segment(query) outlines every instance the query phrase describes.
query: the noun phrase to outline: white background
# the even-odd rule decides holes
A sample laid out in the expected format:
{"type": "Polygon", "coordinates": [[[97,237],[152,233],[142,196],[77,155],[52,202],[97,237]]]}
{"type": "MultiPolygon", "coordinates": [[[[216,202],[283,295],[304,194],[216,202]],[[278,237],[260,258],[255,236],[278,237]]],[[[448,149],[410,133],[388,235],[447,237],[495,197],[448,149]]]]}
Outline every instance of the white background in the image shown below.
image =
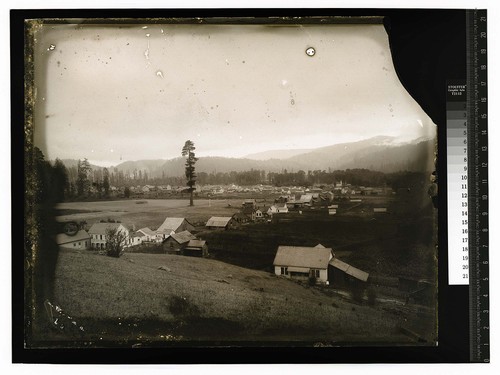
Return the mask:
{"type": "MultiPolygon", "coordinates": [[[[440,0],[400,1],[322,1],[318,0],[302,1],[281,1],[271,0],[235,1],[223,0],[202,2],[190,0],[178,1],[114,1],[110,0],[60,1],[45,0],[41,1],[5,0],[0,7],[0,37],[1,65],[0,84],[1,89],[0,132],[1,148],[0,177],[0,197],[2,240],[4,255],[0,264],[0,274],[2,278],[0,313],[0,363],[2,374],[29,374],[33,373],[56,374],[118,373],[123,375],[148,373],[191,374],[201,372],[205,375],[237,374],[242,375],[259,373],[316,374],[325,374],[335,372],[350,373],[399,374],[403,372],[414,374],[468,374],[472,372],[489,373],[497,373],[500,369],[500,348],[497,320],[499,316],[498,283],[497,276],[499,259],[497,247],[499,243],[498,218],[498,199],[494,194],[499,188],[498,172],[499,149],[496,145],[499,139],[498,123],[499,119],[498,74],[498,50],[500,45],[498,27],[500,23],[499,10],[499,1],[444,1],[440,0]],[[199,7],[218,8],[262,8],[266,7],[279,8],[350,8],[354,7],[367,8],[469,8],[488,9],[488,42],[489,128],[490,256],[490,296],[492,365],[472,365],[467,364],[453,365],[312,365],[220,366],[148,366],[76,366],[11,364],[11,340],[12,336],[11,323],[11,246],[10,235],[11,231],[10,172],[10,120],[9,9],[78,8],[201,8],[199,7]]],[[[21,244],[22,239],[16,239],[19,252],[21,244]]],[[[22,213],[22,207],[16,207],[18,214],[22,213]]],[[[17,204],[23,198],[18,195],[17,204]]],[[[20,163],[16,168],[23,168],[20,163]]]]}

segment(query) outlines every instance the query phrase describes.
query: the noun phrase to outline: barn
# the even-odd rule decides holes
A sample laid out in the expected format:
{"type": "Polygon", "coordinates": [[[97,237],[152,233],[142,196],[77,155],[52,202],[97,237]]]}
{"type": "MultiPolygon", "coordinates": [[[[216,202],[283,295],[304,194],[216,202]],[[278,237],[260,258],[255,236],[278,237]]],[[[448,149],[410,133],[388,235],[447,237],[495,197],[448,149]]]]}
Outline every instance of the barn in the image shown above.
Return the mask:
{"type": "Polygon", "coordinates": [[[314,279],[316,283],[326,284],[328,281],[328,265],[333,256],[331,248],[315,247],[279,246],[273,263],[276,275],[304,281],[314,279]]]}
{"type": "Polygon", "coordinates": [[[182,251],[183,255],[189,256],[206,257],[208,256],[208,246],[205,240],[191,239],[187,244],[182,251]]]}
{"type": "Polygon", "coordinates": [[[360,286],[365,286],[368,280],[369,274],[342,261],[336,258],[332,258],[329,263],[329,272],[328,279],[331,285],[337,287],[360,286]]]}
{"type": "Polygon", "coordinates": [[[229,229],[233,228],[237,226],[237,222],[231,217],[212,217],[207,221],[206,226],[209,229],[229,229]]]}
{"type": "Polygon", "coordinates": [[[196,237],[188,231],[183,231],[178,233],[174,233],[167,238],[163,242],[163,249],[165,253],[170,254],[181,254],[184,247],[188,244],[190,240],[196,239],[196,237]]]}

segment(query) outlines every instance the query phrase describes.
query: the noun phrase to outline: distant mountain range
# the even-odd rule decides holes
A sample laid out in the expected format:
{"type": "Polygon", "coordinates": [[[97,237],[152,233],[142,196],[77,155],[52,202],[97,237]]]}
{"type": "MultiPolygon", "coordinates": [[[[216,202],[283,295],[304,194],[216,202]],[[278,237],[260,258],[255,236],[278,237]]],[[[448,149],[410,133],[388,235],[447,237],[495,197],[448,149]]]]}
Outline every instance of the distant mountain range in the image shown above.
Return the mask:
{"type": "MultiPolygon", "coordinates": [[[[434,170],[433,160],[436,140],[420,138],[406,143],[397,142],[394,137],[379,136],[356,142],[345,143],[314,149],[308,149],[276,150],[247,155],[243,158],[211,157],[200,157],[196,165],[196,171],[201,172],[217,172],[244,171],[254,169],[272,172],[305,170],[327,170],[363,168],[385,172],[394,172],[403,170],[416,171],[430,171],[434,170]]],[[[147,160],[129,161],[121,163],[109,169],[132,173],[135,170],[146,170],[150,177],[173,176],[183,176],[185,159],[181,157],[167,160],[147,160]]],[[[68,166],[67,160],[62,161],[68,166]]]]}
{"type": "Polygon", "coordinates": [[[289,149],[285,150],[274,150],[256,153],[247,155],[242,158],[255,160],[259,160],[282,159],[286,159],[313,151],[315,149],[289,149]]]}

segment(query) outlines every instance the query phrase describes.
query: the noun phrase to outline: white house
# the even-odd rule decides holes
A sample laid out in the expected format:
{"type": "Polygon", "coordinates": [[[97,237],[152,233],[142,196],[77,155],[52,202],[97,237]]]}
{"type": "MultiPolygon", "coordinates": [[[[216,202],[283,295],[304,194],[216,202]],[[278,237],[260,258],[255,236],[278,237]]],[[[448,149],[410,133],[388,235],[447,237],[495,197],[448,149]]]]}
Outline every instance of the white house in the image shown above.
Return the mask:
{"type": "Polygon", "coordinates": [[[315,279],[317,283],[327,284],[328,280],[328,265],[333,256],[331,248],[315,247],[279,246],[273,263],[276,275],[301,280],[307,280],[311,278],[315,279]]]}
{"type": "Polygon", "coordinates": [[[106,246],[106,231],[109,229],[116,229],[120,232],[125,233],[126,237],[126,243],[129,244],[129,231],[123,224],[119,223],[94,223],[90,228],[88,232],[90,236],[91,246],[92,249],[104,249],[106,246]]]}
{"type": "Polygon", "coordinates": [[[150,242],[155,240],[156,236],[156,232],[152,231],[150,228],[146,227],[138,230],[136,233],[142,233],[142,241],[145,241],[150,242]]]}
{"type": "Polygon", "coordinates": [[[137,231],[135,232],[129,236],[129,243],[127,243],[131,246],[140,245],[145,239],[145,235],[141,232],[137,231]]]}
{"type": "Polygon", "coordinates": [[[65,233],[61,233],[56,235],[56,242],[61,248],[76,249],[89,249],[91,245],[91,238],[88,233],[84,230],[80,230],[73,235],[70,235],[65,233]]]}
{"type": "Polygon", "coordinates": [[[271,216],[274,214],[279,213],[287,213],[289,212],[288,207],[285,202],[283,205],[276,204],[269,207],[268,211],[267,212],[268,215],[271,216]]]}

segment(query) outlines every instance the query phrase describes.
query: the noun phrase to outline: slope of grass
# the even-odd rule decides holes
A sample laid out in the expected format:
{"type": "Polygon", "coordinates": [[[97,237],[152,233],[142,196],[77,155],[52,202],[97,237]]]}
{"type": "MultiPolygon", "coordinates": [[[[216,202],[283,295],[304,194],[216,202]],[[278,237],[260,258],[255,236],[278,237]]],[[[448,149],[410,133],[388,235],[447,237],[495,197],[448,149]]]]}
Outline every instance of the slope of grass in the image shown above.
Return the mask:
{"type": "MultiPolygon", "coordinates": [[[[160,254],[127,254],[117,259],[82,251],[61,250],[56,277],[55,303],[85,328],[85,334],[79,340],[129,341],[134,340],[153,342],[166,339],[179,341],[244,341],[248,342],[283,341],[285,345],[291,341],[305,341],[398,343],[412,341],[398,330],[402,320],[409,317],[409,311],[387,312],[384,308],[354,304],[338,296],[260,271],[247,269],[213,260],[160,254]]],[[[38,332],[42,339],[64,339],[64,335],[55,337],[52,332],[38,332]]]]}

